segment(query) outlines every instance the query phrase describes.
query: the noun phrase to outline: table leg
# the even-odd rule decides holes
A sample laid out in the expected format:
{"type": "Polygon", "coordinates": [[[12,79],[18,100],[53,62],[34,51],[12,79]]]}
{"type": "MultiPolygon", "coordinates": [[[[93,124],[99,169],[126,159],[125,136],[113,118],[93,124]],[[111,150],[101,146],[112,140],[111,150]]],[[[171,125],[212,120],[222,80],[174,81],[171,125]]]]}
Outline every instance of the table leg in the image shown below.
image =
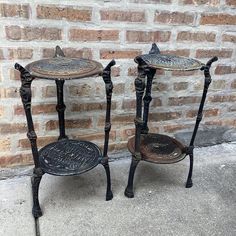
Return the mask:
{"type": "Polygon", "coordinates": [[[64,139],[68,138],[65,133],[65,121],[64,114],[66,107],[64,103],[63,89],[64,81],[65,80],[56,80],[57,92],[57,104],[56,109],[58,113],[59,125],[59,135],[58,140],[64,139]]]}

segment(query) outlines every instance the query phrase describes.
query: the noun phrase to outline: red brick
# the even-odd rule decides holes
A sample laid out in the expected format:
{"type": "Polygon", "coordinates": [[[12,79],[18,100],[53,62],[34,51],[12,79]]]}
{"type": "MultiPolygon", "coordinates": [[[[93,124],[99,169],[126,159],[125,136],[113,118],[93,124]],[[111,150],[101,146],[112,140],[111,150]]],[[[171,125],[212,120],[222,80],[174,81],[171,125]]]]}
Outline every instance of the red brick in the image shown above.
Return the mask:
{"type": "Polygon", "coordinates": [[[182,31],[178,33],[177,37],[177,41],[188,41],[205,42],[203,41],[211,42],[215,42],[216,34],[214,33],[198,32],[196,32],[182,31]]]}
{"type": "Polygon", "coordinates": [[[230,58],[232,55],[233,50],[232,52],[232,50],[224,49],[220,50],[214,49],[208,49],[210,50],[204,49],[198,49],[196,52],[196,57],[199,58],[208,58],[212,57],[217,56],[220,58],[230,58]]]}
{"type": "MultiPolygon", "coordinates": [[[[37,146],[39,147],[43,147],[48,144],[53,142],[57,141],[58,137],[52,136],[46,136],[42,137],[37,137],[37,146]]],[[[20,139],[18,143],[18,147],[25,149],[27,149],[31,148],[31,145],[29,139],[25,138],[26,139],[20,139]]]]}
{"type": "Polygon", "coordinates": [[[26,165],[33,164],[33,159],[32,154],[20,154],[16,155],[4,156],[0,157],[0,167],[9,167],[21,165],[26,165]]]}
{"type": "Polygon", "coordinates": [[[162,106],[162,100],[159,98],[158,97],[154,97],[151,102],[150,104],[152,108],[153,107],[162,106]]]}
{"type": "Polygon", "coordinates": [[[221,75],[226,74],[236,73],[236,66],[230,66],[222,65],[218,65],[215,70],[215,74],[217,75],[221,75]]]}
{"type": "Polygon", "coordinates": [[[31,59],[33,56],[33,49],[25,48],[14,48],[16,49],[11,48],[9,49],[8,50],[8,58],[11,59],[31,59]]]}
{"type": "Polygon", "coordinates": [[[91,9],[80,9],[73,7],[59,7],[55,5],[46,5],[48,6],[42,5],[38,5],[37,8],[37,17],[40,19],[53,19],[58,20],[65,19],[69,21],[83,21],[81,22],[87,21],[91,21],[92,11],[91,9]]]}
{"type": "Polygon", "coordinates": [[[136,100],[134,99],[124,99],[122,105],[122,109],[123,109],[127,110],[126,109],[130,110],[131,109],[135,109],[136,107],[136,100]]]}
{"type": "Polygon", "coordinates": [[[12,68],[10,68],[9,71],[9,78],[12,80],[20,80],[21,79],[20,76],[20,72],[19,71],[12,68]]]}
{"type": "MultiPolygon", "coordinates": [[[[219,109],[207,109],[209,110],[204,110],[203,113],[205,117],[207,117],[218,116],[219,114],[219,109]]],[[[197,116],[197,114],[198,110],[189,110],[191,111],[187,111],[186,116],[188,118],[196,118],[197,116]]]]}
{"type": "Polygon", "coordinates": [[[141,54],[141,51],[139,50],[133,50],[129,49],[125,50],[113,50],[103,49],[101,50],[100,51],[100,58],[103,59],[114,59],[112,58],[119,59],[130,59],[128,58],[132,59],[141,54]]]}
{"type": "Polygon", "coordinates": [[[0,148],[1,152],[5,152],[10,151],[11,145],[10,138],[9,138],[3,137],[5,138],[1,138],[0,141],[0,148]]]}
{"type": "Polygon", "coordinates": [[[222,102],[220,103],[225,102],[235,102],[236,100],[236,95],[212,95],[214,96],[210,96],[209,99],[210,102],[222,102]]]}
{"type": "Polygon", "coordinates": [[[152,86],[152,90],[155,91],[159,91],[159,92],[163,91],[167,91],[168,89],[168,84],[160,82],[154,81],[152,86]]]}
{"type": "MultiPolygon", "coordinates": [[[[89,134],[76,134],[72,135],[73,139],[85,140],[87,141],[99,143],[100,141],[100,143],[104,143],[104,136],[105,136],[104,132],[99,133],[89,134]]],[[[115,141],[116,139],[116,131],[111,130],[109,134],[109,140],[111,141],[115,141]]]]}
{"type": "Polygon", "coordinates": [[[164,132],[173,133],[180,130],[188,129],[188,130],[194,126],[190,125],[182,125],[179,124],[175,125],[169,125],[163,126],[164,130],[164,132]]]}
{"type": "MultiPolygon", "coordinates": [[[[32,114],[34,115],[46,113],[56,113],[56,104],[38,104],[40,105],[36,105],[32,106],[32,114]]],[[[14,109],[14,114],[17,115],[22,115],[26,114],[24,112],[23,104],[22,106],[16,106],[14,109]]]]}
{"type": "Polygon", "coordinates": [[[120,67],[113,66],[111,70],[111,76],[114,77],[119,77],[120,75],[120,67]]]}
{"type": "Polygon", "coordinates": [[[219,80],[213,80],[212,83],[211,87],[214,89],[225,89],[226,83],[226,81],[221,79],[219,80]]]}
{"type": "MultiPolygon", "coordinates": [[[[116,114],[118,115],[112,116],[111,121],[113,127],[115,126],[120,127],[130,125],[134,125],[134,121],[135,115],[133,114],[124,114],[126,115],[120,114],[116,114]]],[[[98,121],[98,124],[96,124],[100,127],[104,127],[104,125],[105,121],[104,116],[101,116],[98,121]]]]}
{"type": "Polygon", "coordinates": [[[117,83],[119,84],[114,84],[113,93],[117,95],[120,94],[120,95],[124,95],[125,89],[125,84],[123,83],[117,83]]]}
{"type": "Polygon", "coordinates": [[[178,91],[182,90],[186,90],[188,87],[188,82],[178,82],[177,84],[177,82],[173,84],[174,90],[178,91]]]}
{"type": "Polygon", "coordinates": [[[170,40],[170,38],[171,32],[169,31],[127,31],[126,34],[126,41],[129,42],[133,43],[142,42],[140,43],[147,42],[166,42],[170,40]]]}
{"type": "Polygon", "coordinates": [[[222,37],[222,41],[227,42],[236,43],[236,35],[230,34],[223,34],[222,37]]]}
{"type": "Polygon", "coordinates": [[[168,54],[178,56],[189,57],[190,53],[190,50],[188,49],[178,49],[174,50],[167,50],[160,52],[163,54],[168,54]]]}
{"type": "Polygon", "coordinates": [[[1,60],[5,59],[3,51],[3,49],[0,49],[0,60],[1,60]]]}
{"type": "Polygon", "coordinates": [[[19,94],[19,88],[13,87],[9,87],[11,88],[0,88],[0,98],[13,98],[20,97],[19,94]]]}
{"type": "Polygon", "coordinates": [[[7,26],[5,27],[6,35],[7,39],[14,40],[30,41],[37,40],[47,40],[45,41],[52,40],[61,40],[62,38],[62,30],[58,28],[50,28],[42,27],[44,28],[36,27],[31,27],[27,26],[23,27],[17,26],[7,26]]]}
{"type": "Polygon", "coordinates": [[[88,84],[84,83],[86,84],[80,84],[76,86],[74,85],[69,86],[69,92],[71,96],[81,97],[80,96],[86,97],[90,96],[93,92],[94,91],[92,86],[88,84]]]}
{"type": "Polygon", "coordinates": [[[3,134],[9,134],[7,133],[11,134],[20,133],[24,132],[23,133],[27,131],[27,128],[26,123],[13,123],[15,124],[7,123],[4,123],[0,124],[0,133],[3,134]]]}
{"type": "MultiPolygon", "coordinates": [[[[65,120],[65,127],[69,129],[80,128],[91,128],[92,123],[92,119],[90,118],[85,118],[81,119],[65,120]]],[[[46,129],[47,131],[52,130],[58,129],[58,120],[51,120],[46,123],[46,129]]]]}
{"type": "Polygon", "coordinates": [[[45,86],[47,87],[43,87],[42,90],[43,97],[47,97],[45,98],[52,97],[56,97],[56,86],[45,86]]]}
{"type": "Polygon", "coordinates": [[[70,29],[69,34],[69,39],[72,41],[117,41],[119,38],[119,31],[117,30],[96,30],[78,29],[70,29]]]}
{"type": "Polygon", "coordinates": [[[204,5],[206,4],[212,6],[218,6],[220,2],[220,0],[182,0],[183,4],[187,4],[200,5],[204,5]]]}
{"type": "Polygon", "coordinates": [[[0,16],[3,17],[16,17],[25,18],[29,18],[29,12],[30,10],[29,5],[25,4],[11,4],[1,3],[0,6],[0,16]]]}
{"type": "Polygon", "coordinates": [[[175,12],[165,11],[159,12],[161,11],[156,11],[155,18],[155,22],[167,24],[178,25],[192,25],[196,16],[194,13],[182,12],[175,12]]]}
{"type": "Polygon", "coordinates": [[[232,6],[236,6],[236,1],[234,0],[226,0],[226,4],[232,6]]]}
{"type": "Polygon", "coordinates": [[[236,78],[231,84],[231,88],[235,89],[236,87],[236,78]]]}
{"type": "MultiPolygon", "coordinates": [[[[66,57],[73,58],[81,58],[92,59],[92,50],[88,48],[76,49],[78,48],[62,48],[63,51],[66,57]]],[[[55,53],[55,49],[51,48],[44,48],[43,51],[43,57],[45,58],[49,58],[53,57],[55,53]]]]}
{"type": "Polygon", "coordinates": [[[209,14],[205,13],[207,14],[202,14],[200,21],[200,24],[205,25],[236,25],[236,15],[225,14],[223,13],[213,14],[209,14]]]}
{"type": "MultiPolygon", "coordinates": [[[[101,102],[94,102],[84,103],[80,103],[72,104],[71,107],[71,111],[76,112],[93,111],[106,110],[106,104],[108,104],[104,101],[99,101],[101,102]]],[[[116,109],[116,102],[113,101],[112,104],[112,109],[116,109]]]]}
{"type": "Polygon", "coordinates": [[[149,4],[164,3],[171,3],[171,0],[130,0],[130,2],[135,3],[145,4],[149,4]]]}
{"type": "Polygon", "coordinates": [[[131,137],[135,135],[135,127],[131,128],[129,128],[120,130],[120,137],[122,141],[126,141],[131,137]]]}
{"type": "Polygon", "coordinates": [[[184,76],[188,76],[193,75],[197,72],[195,71],[172,71],[172,75],[175,76],[182,76],[180,77],[184,76]]]}
{"type": "Polygon", "coordinates": [[[145,22],[145,12],[143,11],[129,11],[111,10],[101,10],[100,13],[102,22],[103,21],[119,21],[136,22],[145,22]]]}
{"type": "Polygon", "coordinates": [[[163,121],[168,120],[179,119],[181,116],[181,112],[161,112],[159,113],[150,113],[149,115],[149,119],[152,123],[153,120],[154,122],[157,121],[163,121]]]}
{"type": "Polygon", "coordinates": [[[205,125],[209,125],[218,126],[222,126],[222,121],[218,120],[212,120],[208,121],[203,121],[205,125]]]}
{"type": "Polygon", "coordinates": [[[170,97],[168,103],[169,105],[174,106],[179,106],[183,105],[196,103],[200,103],[201,97],[191,96],[187,96],[189,97],[170,97]]]}

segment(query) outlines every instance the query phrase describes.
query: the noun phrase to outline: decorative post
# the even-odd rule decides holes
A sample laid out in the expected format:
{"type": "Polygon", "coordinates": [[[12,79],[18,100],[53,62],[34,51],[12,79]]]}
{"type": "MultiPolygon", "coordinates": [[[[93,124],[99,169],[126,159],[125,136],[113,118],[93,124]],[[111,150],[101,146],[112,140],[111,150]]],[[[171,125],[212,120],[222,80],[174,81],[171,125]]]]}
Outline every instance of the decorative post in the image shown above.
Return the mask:
{"type": "Polygon", "coordinates": [[[106,199],[107,201],[112,199],[113,198],[113,194],[111,190],[111,186],[110,171],[108,161],[108,154],[107,156],[109,140],[109,135],[111,128],[111,122],[110,118],[111,114],[111,101],[113,88],[113,84],[111,80],[111,67],[115,65],[115,61],[113,59],[106,67],[103,71],[102,76],[105,83],[106,94],[107,104],[106,109],[105,128],[104,127],[105,134],[104,145],[103,154],[103,158],[101,162],[105,169],[107,177],[107,186],[106,199]]]}
{"type": "Polygon", "coordinates": [[[203,92],[199,108],[198,112],[194,129],[191,140],[189,146],[186,151],[186,154],[189,155],[190,159],[190,167],[188,176],[186,184],[186,188],[188,188],[192,187],[193,183],[192,182],[193,161],[193,157],[194,143],[195,139],[198,129],[200,123],[202,119],[203,114],[203,110],[207,94],[209,86],[211,82],[210,68],[213,62],[217,61],[219,59],[216,57],[214,57],[208,61],[206,65],[201,68],[201,70],[204,70],[205,81],[204,86],[203,92]]]}

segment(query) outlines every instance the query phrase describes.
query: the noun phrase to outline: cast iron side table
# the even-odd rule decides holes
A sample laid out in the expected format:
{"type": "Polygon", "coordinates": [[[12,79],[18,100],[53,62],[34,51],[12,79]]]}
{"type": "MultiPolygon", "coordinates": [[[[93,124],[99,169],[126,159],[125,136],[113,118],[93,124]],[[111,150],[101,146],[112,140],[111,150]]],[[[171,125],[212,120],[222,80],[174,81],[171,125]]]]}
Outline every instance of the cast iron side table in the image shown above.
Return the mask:
{"type": "Polygon", "coordinates": [[[190,158],[190,167],[186,185],[186,189],[192,187],[193,154],[194,144],[195,137],[202,117],[204,105],[209,85],[211,83],[210,68],[212,63],[218,60],[218,58],[214,57],[205,65],[195,59],[161,54],[156,44],[153,44],[151,51],[147,54],[136,56],[135,61],[138,65],[138,75],[135,80],[136,98],[136,117],[134,121],[135,123],[135,136],[130,138],[128,142],[128,148],[132,155],[132,160],[129,173],[128,184],[125,190],[125,195],[130,198],[134,197],[133,188],[133,181],[136,168],[140,160],[146,161],[158,164],[169,164],[178,162],[184,159],[188,154],[190,158]],[[204,88],[192,136],[189,146],[185,146],[177,140],[166,135],[151,133],[149,131],[147,123],[148,123],[149,105],[152,99],[151,95],[152,81],[157,69],[186,71],[191,70],[204,70],[205,80],[204,88]]]}
{"type": "Polygon", "coordinates": [[[70,58],[66,58],[62,50],[57,46],[54,58],[41,60],[28,64],[25,68],[16,63],[14,68],[20,71],[21,75],[21,83],[20,93],[26,116],[28,129],[27,135],[31,145],[32,153],[35,167],[33,173],[32,179],[33,203],[32,213],[35,218],[42,216],[42,212],[39,204],[38,195],[40,181],[44,173],[60,176],[65,176],[78,175],[90,170],[100,163],[104,166],[106,172],[107,180],[106,200],[111,200],[113,196],[111,189],[110,173],[107,154],[108,150],[109,134],[111,127],[110,119],[111,101],[113,86],[111,79],[111,67],[116,64],[113,59],[104,70],[99,62],[81,58],[80,59],[70,58]],[[95,75],[101,75],[105,83],[107,103],[105,125],[105,136],[103,154],[98,146],[91,142],[85,141],[68,139],[65,133],[65,125],[64,112],[66,107],[64,103],[63,92],[63,87],[65,80],[89,77],[95,75]],[[37,144],[37,138],[34,127],[31,111],[31,84],[34,78],[55,80],[57,89],[57,102],[56,109],[58,113],[59,125],[59,137],[57,142],[50,143],[38,151],[37,144]]]}

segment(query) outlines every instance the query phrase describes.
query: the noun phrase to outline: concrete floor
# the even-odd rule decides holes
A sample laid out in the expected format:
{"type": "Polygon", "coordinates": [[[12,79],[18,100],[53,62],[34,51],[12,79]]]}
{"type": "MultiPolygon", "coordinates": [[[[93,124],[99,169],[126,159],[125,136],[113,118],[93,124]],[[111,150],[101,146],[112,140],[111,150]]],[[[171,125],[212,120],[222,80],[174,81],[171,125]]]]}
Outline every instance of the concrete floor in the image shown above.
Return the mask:
{"type": "MultiPolygon", "coordinates": [[[[126,198],[123,194],[127,181],[130,159],[124,159],[116,161],[110,163],[114,197],[112,201],[105,202],[105,173],[101,165],[91,171],[82,175],[74,177],[59,177],[44,175],[40,187],[40,199],[43,215],[39,220],[40,236],[47,236],[97,236],[116,236],[120,235],[125,236],[137,235],[180,236],[218,235],[231,236],[236,236],[236,187],[235,183],[236,177],[236,144],[233,143],[195,149],[195,157],[193,181],[194,186],[188,190],[184,186],[188,171],[189,158],[181,162],[170,165],[158,165],[142,162],[138,166],[135,177],[135,197],[131,199],[126,198]]],[[[35,221],[31,215],[31,190],[29,172],[30,167],[16,171],[4,169],[0,171],[0,236],[35,236],[35,221]]]]}

